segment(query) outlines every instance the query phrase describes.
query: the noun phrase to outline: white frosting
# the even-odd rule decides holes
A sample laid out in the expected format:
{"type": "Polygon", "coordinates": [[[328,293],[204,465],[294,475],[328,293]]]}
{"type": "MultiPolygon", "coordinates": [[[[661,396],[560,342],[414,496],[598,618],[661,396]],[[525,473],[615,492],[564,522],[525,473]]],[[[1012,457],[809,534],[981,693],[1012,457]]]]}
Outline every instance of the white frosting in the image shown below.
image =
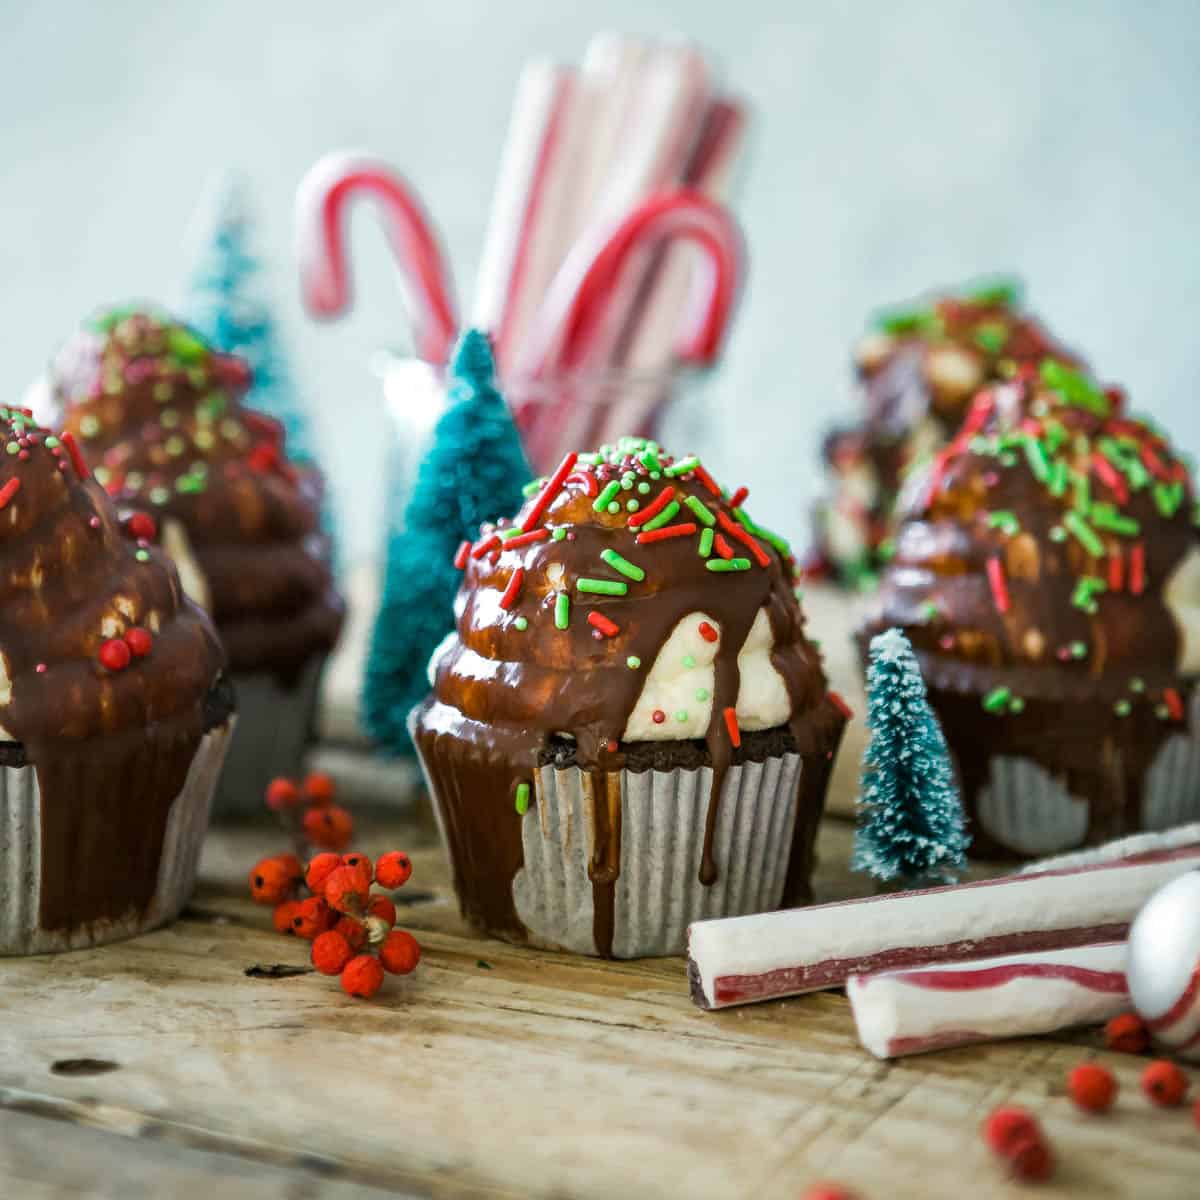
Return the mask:
{"type": "Polygon", "coordinates": [[[207,612],[211,612],[211,599],[207,580],[191,549],[187,534],[182,524],[176,519],[168,518],[163,521],[161,541],[163,549],[174,562],[185,594],[207,612]]]}
{"type": "Polygon", "coordinates": [[[1193,547],[1172,575],[1164,591],[1164,600],[1179,630],[1181,641],[1181,650],[1179,668],[1184,673],[1200,672],[1200,548],[1193,547]]]}
{"type": "Polygon", "coordinates": [[[440,658],[458,639],[457,631],[451,630],[442,640],[433,651],[427,663],[426,672],[429,684],[431,688],[435,686],[437,669],[440,658]]]}
{"type": "MultiPolygon", "coordinates": [[[[704,621],[722,634],[718,621],[701,611],[683,617],[665,641],[648,673],[622,737],[626,741],[648,741],[704,738],[711,722],[715,673],[713,665],[720,642],[707,641],[698,630],[704,621]],[[666,720],[659,723],[652,718],[655,710],[666,714],[666,720]]],[[[772,635],[766,610],[760,610],[738,656],[740,686],[735,710],[740,728],[750,731],[771,728],[786,722],[792,710],[785,683],[771,662],[772,635]]]]}

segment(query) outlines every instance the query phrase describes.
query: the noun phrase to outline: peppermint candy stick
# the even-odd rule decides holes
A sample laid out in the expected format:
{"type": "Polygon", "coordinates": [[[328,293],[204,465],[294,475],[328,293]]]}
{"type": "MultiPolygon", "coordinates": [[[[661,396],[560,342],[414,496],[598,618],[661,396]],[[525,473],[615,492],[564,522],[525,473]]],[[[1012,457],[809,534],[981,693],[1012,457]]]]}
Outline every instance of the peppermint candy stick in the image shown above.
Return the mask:
{"type": "Polygon", "coordinates": [[[1126,943],[1112,943],[851,976],[845,985],[861,1043],[871,1054],[883,1059],[997,1039],[1048,1033],[1069,1027],[1103,1022],[1131,1007],[1125,977],[1126,943]]]}
{"type": "Polygon", "coordinates": [[[719,1008],[841,986],[852,975],[1016,953],[1024,954],[1122,940],[1139,908],[1160,886],[1200,865],[1200,847],[1186,847],[1121,861],[743,917],[696,922],[689,928],[689,973],[694,1001],[703,1008],[719,1008]]]}

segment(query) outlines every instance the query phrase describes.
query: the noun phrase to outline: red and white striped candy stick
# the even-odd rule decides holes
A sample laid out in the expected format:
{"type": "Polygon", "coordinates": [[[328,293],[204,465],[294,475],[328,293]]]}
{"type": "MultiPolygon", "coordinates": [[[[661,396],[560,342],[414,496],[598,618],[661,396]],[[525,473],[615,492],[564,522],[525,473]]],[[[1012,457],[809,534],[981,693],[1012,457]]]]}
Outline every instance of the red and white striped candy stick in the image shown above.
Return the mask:
{"type": "Polygon", "coordinates": [[[1136,912],[1160,886],[1200,865],[1200,846],[1191,846],[1100,864],[743,917],[700,921],[689,927],[689,972],[694,1000],[704,1008],[718,1008],[840,986],[852,975],[1013,953],[1025,954],[1123,939],[1136,912]]]}
{"type": "Polygon", "coordinates": [[[348,207],[359,196],[375,200],[400,273],[410,308],[414,315],[417,355],[438,365],[446,360],[459,323],[448,268],[424,208],[407,182],[383,163],[357,153],[339,152],[324,156],[305,175],[298,188],[296,202],[296,234],[304,302],[312,316],[329,318],[341,315],[350,305],[350,291],[346,233],[348,207]]]}
{"type": "Polygon", "coordinates": [[[860,1041],[869,1052],[882,1059],[984,1041],[1048,1033],[1074,1026],[1101,1023],[1131,1007],[1125,977],[1126,943],[1113,942],[1096,945],[918,967],[850,977],[846,986],[860,1041]]]}

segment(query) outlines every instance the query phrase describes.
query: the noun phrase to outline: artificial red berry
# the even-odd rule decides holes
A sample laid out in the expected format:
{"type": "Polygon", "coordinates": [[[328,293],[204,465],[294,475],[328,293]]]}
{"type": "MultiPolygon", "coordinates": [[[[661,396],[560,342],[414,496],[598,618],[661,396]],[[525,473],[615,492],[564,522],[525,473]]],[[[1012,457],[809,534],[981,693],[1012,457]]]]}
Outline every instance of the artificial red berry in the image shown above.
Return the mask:
{"type": "Polygon", "coordinates": [[[321,933],[313,941],[311,951],[312,962],[319,972],[326,975],[340,975],[347,964],[354,955],[354,950],[341,931],[336,929],[321,933]]]}
{"type": "Polygon", "coordinates": [[[819,1183],[807,1189],[801,1196],[801,1200],[857,1200],[857,1194],[835,1183],[819,1183]]]}
{"type": "Polygon", "coordinates": [[[1025,1109],[1015,1106],[999,1106],[985,1120],[982,1130],[985,1141],[994,1152],[1001,1155],[1007,1155],[1013,1144],[1023,1138],[1034,1137],[1041,1137],[1040,1125],[1036,1118],[1025,1109]]]}
{"type": "Polygon", "coordinates": [[[311,897],[299,902],[293,916],[292,927],[294,934],[306,940],[312,940],[319,934],[330,928],[336,918],[324,900],[318,897],[311,897]]]}
{"type": "Polygon", "coordinates": [[[384,971],[378,959],[368,954],[363,954],[351,959],[346,965],[341,974],[341,984],[344,991],[349,995],[360,998],[371,998],[379,989],[384,979],[384,971]]]}
{"type": "Polygon", "coordinates": [[[305,778],[302,785],[302,791],[309,802],[314,805],[322,806],[332,803],[336,794],[336,786],[333,780],[328,774],[321,772],[311,772],[305,778]]]}
{"type": "Polygon", "coordinates": [[[367,931],[362,922],[351,916],[342,915],[334,928],[344,937],[348,944],[355,953],[359,952],[365,947],[367,940],[367,931]]]}
{"type": "Polygon", "coordinates": [[[268,784],[265,794],[265,800],[267,807],[274,811],[281,811],[291,807],[299,801],[300,797],[298,789],[292,781],[285,778],[280,777],[274,779],[268,784]]]}
{"type": "Polygon", "coordinates": [[[375,865],[375,879],[381,886],[391,889],[402,887],[412,875],[412,864],[407,854],[399,851],[390,851],[379,857],[375,865]]]}
{"type": "Polygon", "coordinates": [[[298,866],[292,856],[287,856],[291,861],[285,861],[284,856],[274,856],[262,860],[254,866],[249,874],[249,882],[252,899],[259,903],[270,904],[277,904],[288,898],[293,891],[299,877],[298,866]]]}
{"type": "Polygon", "coordinates": [[[1090,1062],[1078,1065],[1068,1074],[1068,1091],[1075,1104],[1082,1109],[1092,1112],[1104,1112],[1111,1108],[1116,1098],[1118,1087],[1117,1082],[1111,1071],[1099,1064],[1090,1062]]]}
{"type": "Polygon", "coordinates": [[[344,809],[334,805],[322,808],[311,808],[304,814],[303,823],[304,834],[311,843],[323,849],[339,851],[344,849],[350,842],[353,832],[353,823],[349,813],[344,809]]]}
{"type": "Polygon", "coordinates": [[[379,894],[374,894],[369,897],[367,909],[368,914],[382,920],[390,927],[395,925],[397,917],[396,905],[386,896],[379,894]]]}
{"type": "Polygon", "coordinates": [[[331,852],[324,852],[317,855],[310,861],[306,874],[306,882],[311,891],[315,894],[322,894],[325,882],[333,871],[342,865],[341,855],[331,852]]]}
{"type": "Polygon", "coordinates": [[[362,872],[354,867],[340,866],[329,874],[325,882],[322,894],[330,907],[340,912],[357,912],[366,904],[369,892],[369,885],[364,881],[362,872]]]}
{"type": "Polygon", "coordinates": [[[123,670],[128,667],[131,660],[131,652],[129,646],[121,639],[116,638],[107,640],[101,644],[98,654],[99,661],[107,670],[115,672],[123,670]]]}
{"type": "Polygon", "coordinates": [[[1168,1060],[1157,1060],[1148,1065],[1141,1077],[1142,1090],[1152,1102],[1162,1107],[1175,1107],[1182,1103],[1189,1086],[1187,1078],[1178,1066],[1168,1060]]]}
{"type": "Polygon", "coordinates": [[[1039,1135],[1026,1135],[1019,1138],[1013,1143],[1005,1157],[1011,1173],[1016,1179],[1024,1181],[1043,1181],[1050,1178],[1054,1172],[1055,1162],[1052,1150],[1044,1138],[1039,1135]]]}
{"type": "Polygon", "coordinates": [[[379,947],[379,957],[384,969],[393,974],[404,975],[411,973],[420,962],[420,948],[415,938],[408,932],[401,930],[392,930],[379,947]]]}
{"type": "Polygon", "coordinates": [[[295,934],[293,923],[299,909],[299,901],[289,900],[276,906],[273,915],[273,924],[276,931],[283,934],[295,934]]]}
{"type": "Polygon", "coordinates": [[[155,521],[149,514],[142,512],[135,512],[130,515],[126,522],[126,529],[133,538],[153,541],[157,536],[157,527],[155,521]]]}
{"type": "Polygon", "coordinates": [[[372,866],[370,858],[360,852],[350,852],[342,855],[341,860],[342,865],[352,868],[365,875],[365,882],[369,886],[372,879],[372,866]]]}
{"type": "Polygon", "coordinates": [[[153,636],[148,630],[135,626],[126,631],[123,639],[133,657],[140,658],[147,656],[151,651],[153,644],[153,636]]]}
{"type": "Polygon", "coordinates": [[[1149,1035],[1144,1023],[1136,1013],[1128,1012],[1113,1018],[1107,1022],[1104,1029],[1105,1043],[1110,1050],[1133,1054],[1142,1054],[1149,1047],[1149,1035]]]}

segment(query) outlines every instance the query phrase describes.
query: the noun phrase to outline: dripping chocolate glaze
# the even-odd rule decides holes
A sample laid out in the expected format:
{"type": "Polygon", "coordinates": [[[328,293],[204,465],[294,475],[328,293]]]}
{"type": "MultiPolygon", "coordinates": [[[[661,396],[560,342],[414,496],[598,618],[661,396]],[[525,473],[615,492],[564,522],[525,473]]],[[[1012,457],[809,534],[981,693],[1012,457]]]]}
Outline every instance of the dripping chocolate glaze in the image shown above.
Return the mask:
{"type": "MultiPolygon", "coordinates": [[[[586,775],[594,851],[588,870],[593,885],[596,948],[611,953],[620,848],[619,771],[630,763],[630,747],[620,741],[658,653],[681,619],[708,619],[718,630],[710,720],[705,739],[712,780],[702,860],[695,866],[703,883],[714,883],[722,867],[712,855],[722,784],[736,755],[722,714],[736,705],[740,681],[737,658],[759,610],[766,608],[774,638],[771,661],[785,682],[791,702],[790,733],[799,753],[819,756],[834,744],[842,719],[829,702],[818,656],[804,635],[790,567],[766,541],[755,539],[768,563],[742,571],[713,573],[698,552],[699,523],[685,502],[689,496],[731,519],[733,510],[694,473],[652,480],[636,458],[628,456],[618,465],[578,466],[532,528],[566,531],[568,536],[469,557],[457,605],[457,636],[438,658],[434,694],[421,710],[416,737],[439,797],[457,877],[468,917],[486,929],[522,938],[523,930],[513,906],[511,883],[523,861],[520,824],[510,796],[566,742],[572,760],[586,775]],[[694,533],[640,545],[624,505],[632,497],[647,507],[669,486],[680,509],[670,524],[695,524],[694,533]],[[596,492],[628,472],[651,491],[621,490],[621,512],[594,511],[596,492]],[[582,577],[626,583],[623,597],[581,593],[576,585],[582,577]],[[645,570],[644,581],[629,580],[603,562],[607,548],[645,570]],[[500,606],[504,591],[518,567],[525,572],[521,592],[508,612],[500,606]],[[586,617],[592,610],[614,622],[620,631],[613,637],[597,637],[586,617]],[[571,598],[568,628],[556,629],[553,609],[560,591],[571,598]]],[[[738,557],[751,551],[724,531],[738,557]]]]}
{"type": "Polygon", "coordinates": [[[178,522],[208,585],[210,609],[235,672],[268,671],[286,685],[294,683],[311,657],[331,649],[340,630],[345,608],[332,583],[329,542],[318,526],[323,483],[318,474],[287,462],[279,424],[242,404],[251,376],[243,360],[214,352],[190,330],[142,311],[101,317],[98,328],[81,330],[58,354],[53,371],[54,392],[67,428],[77,436],[110,494],[123,505],[145,508],[161,522],[178,522]]]}
{"type": "Polygon", "coordinates": [[[70,450],[19,410],[0,409],[0,430],[17,452],[0,455],[0,639],[6,699],[0,706],[0,763],[35,768],[40,791],[41,853],[40,923],[47,930],[74,928],[144,910],[155,892],[166,819],[205,731],[226,720],[233,702],[217,684],[224,660],[213,628],[203,613],[183,597],[175,569],[157,549],[135,545],[123,532],[111,502],[93,479],[82,480],[70,450]],[[97,659],[102,643],[135,625],[151,631],[150,653],[121,671],[107,671],[97,659]]]}
{"type": "MultiPolygon", "coordinates": [[[[1092,404],[1111,410],[1108,415],[1066,402],[1057,390],[1028,378],[983,392],[966,428],[917,486],[897,534],[895,557],[883,578],[875,612],[860,635],[862,653],[873,634],[898,625],[911,639],[951,746],[955,748],[969,805],[988,780],[989,760],[981,748],[1029,758],[1064,779],[1073,794],[1090,801],[1088,841],[1101,841],[1139,827],[1142,781],[1159,748],[1181,725],[1160,715],[1165,696],[1174,691],[1178,713],[1185,712],[1193,684],[1179,673],[1181,638],[1163,589],[1196,541],[1193,486],[1163,437],[1122,413],[1120,397],[1093,391],[1092,404]],[[1034,474],[1034,460],[1018,436],[1049,422],[1063,428],[1056,455],[1087,482],[1086,502],[1076,502],[1076,479],[1068,475],[1060,496],[1034,474]],[[1140,463],[1143,451],[1162,479],[1147,470],[1148,481],[1136,487],[1103,454],[1120,437],[1140,463]],[[1004,687],[1025,704],[1022,712],[985,712],[980,698],[1004,687]],[[1136,525],[1136,532],[1117,533],[1090,518],[1097,502],[1136,525]],[[1081,577],[1116,583],[1097,595],[1092,612],[1076,597],[1081,577]],[[1069,527],[1068,512],[1085,521],[1104,547],[1099,556],[1069,527]],[[1161,506],[1154,489],[1156,484],[1179,485],[1178,504],[1161,506]],[[1008,597],[1004,611],[988,573],[994,559],[1008,597]]],[[[1003,851],[980,831],[975,838],[978,853],[1003,851]]]]}

